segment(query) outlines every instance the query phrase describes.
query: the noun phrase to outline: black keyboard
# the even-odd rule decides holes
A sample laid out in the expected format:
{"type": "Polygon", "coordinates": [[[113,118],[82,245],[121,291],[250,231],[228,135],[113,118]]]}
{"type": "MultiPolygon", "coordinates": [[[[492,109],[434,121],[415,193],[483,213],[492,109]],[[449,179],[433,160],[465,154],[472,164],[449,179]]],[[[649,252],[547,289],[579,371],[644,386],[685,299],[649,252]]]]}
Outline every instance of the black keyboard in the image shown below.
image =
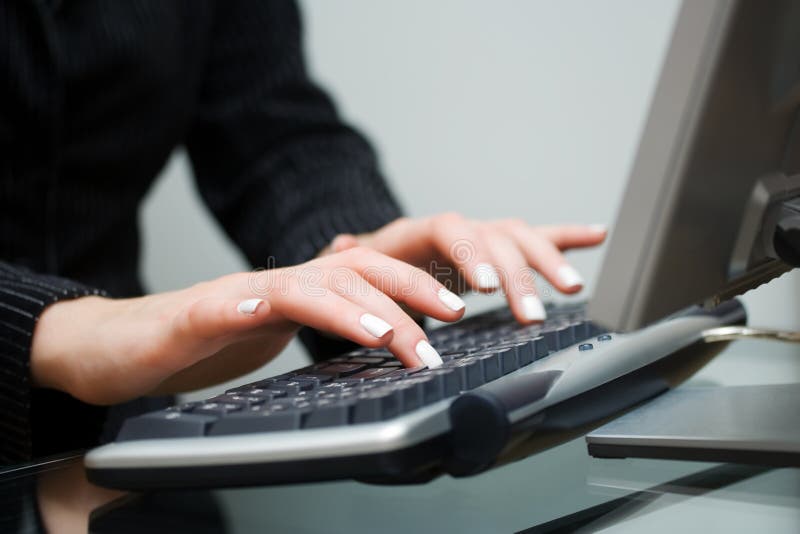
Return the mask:
{"type": "Polygon", "coordinates": [[[550,308],[550,316],[546,323],[532,326],[522,326],[515,322],[506,308],[434,331],[429,337],[431,344],[439,351],[444,363],[439,369],[406,368],[388,351],[377,349],[363,349],[291,372],[237,387],[204,401],[190,402],[128,420],[119,434],[117,441],[171,437],[212,436],[315,428],[384,421],[485,384],[545,357],[551,352],[600,335],[605,332],[585,320],[580,308],[555,310],[550,308]]]}
{"type": "MultiPolygon", "coordinates": [[[[404,481],[432,471],[467,475],[490,466],[500,451],[488,451],[489,458],[465,458],[474,454],[471,433],[506,433],[537,413],[537,408],[579,395],[610,382],[696,341],[702,328],[744,320],[743,308],[734,300],[734,305],[710,314],[694,310],[650,328],[674,334],[676,342],[668,342],[651,332],[652,344],[642,332],[623,335],[609,333],[586,319],[583,305],[547,306],[548,321],[532,325],[519,325],[506,307],[430,331],[429,338],[444,360],[440,368],[404,368],[387,350],[362,348],[321,363],[237,387],[203,401],[185,403],[129,419],[124,424],[115,442],[90,452],[86,462],[90,478],[99,484],[127,488],[245,485],[356,477],[404,481]],[[559,388],[569,367],[575,384],[559,388]]],[[[484,447],[503,447],[495,443],[484,447]]]]}

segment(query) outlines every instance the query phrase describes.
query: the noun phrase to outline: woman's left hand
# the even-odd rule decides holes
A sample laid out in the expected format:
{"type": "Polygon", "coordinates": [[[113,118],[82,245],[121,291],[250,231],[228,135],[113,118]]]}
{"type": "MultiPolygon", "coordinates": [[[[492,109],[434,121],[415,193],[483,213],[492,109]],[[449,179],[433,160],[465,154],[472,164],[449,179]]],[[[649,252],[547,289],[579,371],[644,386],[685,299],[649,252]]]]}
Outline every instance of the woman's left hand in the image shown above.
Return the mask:
{"type": "Polygon", "coordinates": [[[564,259],[563,250],[599,245],[606,237],[606,228],[599,225],[574,225],[532,226],[519,219],[508,219],[492,221],[477,221],[468,219],[456,213],[447,213],[423,218],[400,218],[374,232],[357,236],[346,234],[338,236],[330,245],[330,252],[339,252],[355,246],[365,246],[423,269],[456,292],[464,293],[469,288],[484,292],[503,290],[515,317],[523,323],[545,320],[545,310],[537,294],[534,269],[540,273],[559,291],[569,294],[579,292],[584,283],[582,276],[564,259]]]}

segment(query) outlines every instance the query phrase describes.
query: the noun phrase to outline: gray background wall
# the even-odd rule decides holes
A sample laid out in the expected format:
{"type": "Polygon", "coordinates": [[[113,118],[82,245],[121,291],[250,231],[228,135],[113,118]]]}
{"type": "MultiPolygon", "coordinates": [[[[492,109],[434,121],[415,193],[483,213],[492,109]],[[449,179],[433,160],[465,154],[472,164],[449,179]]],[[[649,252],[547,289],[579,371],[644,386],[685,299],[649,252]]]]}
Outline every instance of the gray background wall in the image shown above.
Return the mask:
{"type": "MultiPolygon", "coordinates": [[[[676,0],[649,2],[618,0],[599,2],[568,0],[556,2],[522,0],[484,1],[444,0],[435,1],[307,0],[301,3],[305,17],[308,62],[316,78],[333,93],[344,116],[362,129],[375,143],[388,178],[410,216],[457,210],[476,218],[520,216],[532,223],[581,222],[612,225],[678,4],[676,0]]],[[[154,291],[171,289],[248,267],[197,199],[185,155],[178,151],[149,197],[140,217],[144,233],[143,270],[147,286],[154,291]]],[[[754,324],[796,327],[798,315],[798,276],[789,275],[745,297],[754,324]]],[[[589,294],[602,258],[602,250],[570,253],[571,259],[590,283],[582,298],[589,294]]],[[[261,374],[294,368],[304,360],[303,352],[295,343],[261,374]]],[[[499,304],[497,297],[473,297],[468,302],[471,312],[499,304]]]]}
{"type": "MultiPolygon", "coordinates": [[[[518,215],[533,223],[579,222],[612,224],[677,5],[677,0],[534,1],[530,0],[467,1],[463,0],[306,0],[302,4],[307,24],[308,57],[314,73],[335,95],[345,116],[362,128],[375,142],[393,186],[411,216],[455,209],[476,218],[518,215]]],[[[675,476],[674,463],[605,463],[587,458],[584,444],[578,440],[520,463],[467,480],[442,479],[422,487],[387,488],[345,483],[225,492],[226,513],[238,518],[259,517],[236,531],[253,532],[269,525],[276,531],[307,532],[352,529],[354,524],[380,525],[381,531],[406,532],[411,524],[425,522],[425,531],[514,531],[620,495],[591,481],[595,479],[634,480],[675,476]],[[314,503],[315,514],[305,514],[306,502],[314,503]]],[[[153,191],[141,215],[145,238],[143,270],[151,290],[166,290],[247,267],[197,201],[184,155],[178,153],[153,191]]],[[[741,357],[722,359],[698,380],[736,384],[760,373],[769,381],[800,380],[795,349],[787,348],[767,361],[754,357],[760,346],[742,344],[741,357]]],[[[753,324],[798,327],[798,277],[789,275],[746,297],[753,324]]],[[[602,250],[569,254],[592,286],[602,257],[602,250]]],[[[279,359],[255,374],[268,375],[299,366],[305,355],[294,344],[279,359]]],[[[711,507],[711,517],[685,515],[693,525],[716,524],[730,516],[711,507]]],[[[477,297],[469,300],[469,308],[480,309],[499,303],[495,298],[477,297]]],[[[649,522],[648,531],[670,532],[672,521],[649,522]]],[[[746,531],[735,514],[731,514],[730,531],[746,531]]],[[[771,509],[768,516],[773,523],[787,518],[771,509]]],[[[766,512],[753,516],[763,528],[766,512]]]]}

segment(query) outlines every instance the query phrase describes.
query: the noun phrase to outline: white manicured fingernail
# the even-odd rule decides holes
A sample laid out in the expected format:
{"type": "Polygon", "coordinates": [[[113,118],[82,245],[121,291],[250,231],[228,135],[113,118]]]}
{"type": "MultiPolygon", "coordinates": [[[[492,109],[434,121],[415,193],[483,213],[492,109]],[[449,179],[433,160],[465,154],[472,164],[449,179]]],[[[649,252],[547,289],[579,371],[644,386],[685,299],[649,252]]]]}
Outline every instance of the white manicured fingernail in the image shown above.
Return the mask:
{"type": "Polygon", "coordinates": [[[237,306],[237,310],[241,313],[247,315],[254,315],[256,311],[259,306],[264,301],[261,299],[255,298],[242,301],[237,306]]]}
{"type": "Polygon", "coordinates": [[[465,304],[463,300],[455,294],[447,289],[443,287],[438,291],[438,296],[441,302],[446,306],[453,311],[459,311],[465,307],[465,304]]]}
{"type": "Polygon", "coordinates": [[[527,320],[538,321],[546,320],[546,312],[542,302],[536,295],[524,295],[521,300],[523,314],[527,320]]]}
{"type": "Polygon", "coordinates": [[[359,320],[360,324],[372,335],[377,338],[381,338],[387,333],[392,330],[392,327],[386,322],[378,317],[368,313],[364,313],[359,320]]]}
{"type": "Polygon", "coordinates": [[[558,268],[558,275],[564,285],[568,287],[572,287],[582,285],[584,284],[584,281],[580,274],[571,266],[565,264],[558,268]]]}
{"type": "Polygon", "coordinates": [[[480,263],[475,267],[474,275],[477,286],[481,289],[496,289],[500,287],[500,279],[496,270],[493,266],[486,263],[480,263]]]}
{"type": "Polygon", "coordinates": [[[607,232],[607,226],[603,224],[591,224],[593,225],[589,225],[589,229],[594,232],[600,233],[604,233],[607,232]]]}
{"type": "Polygon", "coordinates": [[[415,348],[416,353],[418,356],[427,367],[431,369],[441,366],[443,362],[438,352],[425,340],[420,340],[417,344],[415,348]]]}

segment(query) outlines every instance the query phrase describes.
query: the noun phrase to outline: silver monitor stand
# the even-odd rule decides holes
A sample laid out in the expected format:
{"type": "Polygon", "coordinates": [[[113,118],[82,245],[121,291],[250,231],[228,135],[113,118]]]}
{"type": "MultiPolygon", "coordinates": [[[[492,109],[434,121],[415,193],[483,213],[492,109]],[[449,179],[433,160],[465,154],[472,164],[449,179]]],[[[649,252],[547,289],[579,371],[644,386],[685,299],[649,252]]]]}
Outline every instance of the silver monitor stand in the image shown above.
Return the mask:
{"type": "MultiPolygon", "coordinates": [[[[687,387],[675,389],[588,434],[586,438],[591,456],[609,458],[637,457],[800,467],[800,383],[771,385],[687,387]]],[[[794,342],[800,339],[800,334],[761,330],[745,327],[727,327],[708,331],[707,341],[726,341],[737,338],[766,338],[794,342]]]]}

